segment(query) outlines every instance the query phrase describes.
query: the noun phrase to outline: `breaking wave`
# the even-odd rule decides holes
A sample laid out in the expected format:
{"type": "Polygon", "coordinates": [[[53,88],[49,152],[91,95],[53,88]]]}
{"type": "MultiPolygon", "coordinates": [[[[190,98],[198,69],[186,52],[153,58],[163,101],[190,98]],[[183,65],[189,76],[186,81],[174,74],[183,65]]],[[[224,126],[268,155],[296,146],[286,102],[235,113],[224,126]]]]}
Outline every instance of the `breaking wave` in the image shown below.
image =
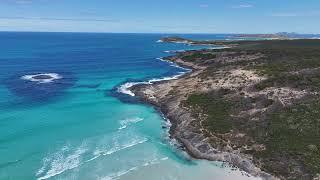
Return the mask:
{"type": "Polygon", "coordinates": [[[119,130],[124,129],[131,125],[132,124],[134,124],[142,121],[145,119],[141,118],[137,117],[138,118],[128,118],[120,121],[120,124],[122,126],[118,128],[119,130]]]}
{"type": "Polygon", "coordinates": [[[146,138],[142,138],[140,139],[136,139],[131,142],[127,144],[120,145],[116,145],[112,148],[106,151],[97,150],[94,152],[95,158],[93,159],[95,159],[102,155],[104,156],[113,154],[114,153],[127,149],[140,144],[147,142],[149,140],[146,138]]]}
{"type": "Polygon", "coordinates": [[[37,74],[31,74],[23,75],[21,78],[21,79],[34,82],[41,83],[50,83],[56,80],[64,78],[62,76],[56,73],[39,73],[37,74]]]}
{"type": "Polygon", "coordinates": [[[131,172],[134,171],[138,170],[140,168],[149,166],[153,165],[158,164],[162,161],[164,161],[168,160],[168,157],[163,157],[165,158],[158,159],[154,159],[146,162],[140,166],[136,166],[128,169],[126,170],[122,170],[115,173],[113,173],[107,176],[101,178],[98,180],[109,180],[118,179],[118,178],[131,172]]]}
{"type": "Polygon", "coordinates": [[[138,169],[138,167],[134,167],[127,170],[123,170],[115,173],[113,173],[105,177],[99,179],[102,180],[109,180],[118,179],[119,177],[124,175],[130,172],[138,169]]]}
{"type": "Polygon", "coordinates": [[[68,170],[70,170],[79,167],[81,164],[81,155],[85,153],[87,149],[81,146],[76,150],[75,151],[70,153],[70,147],[66,146],[59,151],[53,155],[54,156],[44,158],[43,162],[43,166],[40,168],[36,174],[38,180],[44,180],[53,177],[62,173],[68,170]]]}
{"type": "Polygon", "coordinates": [[[157,58],[158,60],[169,63],[170,65],[170,66],[178,68],[183,70],[183,72],[179,72],[175,75],[166,77],[158,78],[154,78],[146,81],[136,82],[127,82],[121,85],[117,88],[117,92],[122,93],[133,97],[136,95],[129,89],[132,87],[136,85],[144,85],[142,84],[148,85],[153,84],[157,82],[172,80],[177,79],[187,73],[191,71],[192,70],[179,66],[173,62],[166,60],[162,58],[157,58]]]}
{"type": "Polygon", "coordinates": [[[116,140],[112,145],[112,147],[106,150],[102,150],[98,149],[90,152],[88,148],[83,145],[75,149],[70,146],[65,146],[55,153],[46,157],[42,161],[42,165],[36,173],[37,180],[43,180],[51,178],[66,172],[73,169],[78,168],[84,164],[92,161],[102,156],[105,156],[113,154],[123,150],[131,148],[137,145],[142,144],[148,141],[148,139],[143,137],[139,138],[133,138],[133,140],[126,142],[122,144],[116,140]],[[90,158],[84,158],[89,154],[94,156],[90,158]]]}

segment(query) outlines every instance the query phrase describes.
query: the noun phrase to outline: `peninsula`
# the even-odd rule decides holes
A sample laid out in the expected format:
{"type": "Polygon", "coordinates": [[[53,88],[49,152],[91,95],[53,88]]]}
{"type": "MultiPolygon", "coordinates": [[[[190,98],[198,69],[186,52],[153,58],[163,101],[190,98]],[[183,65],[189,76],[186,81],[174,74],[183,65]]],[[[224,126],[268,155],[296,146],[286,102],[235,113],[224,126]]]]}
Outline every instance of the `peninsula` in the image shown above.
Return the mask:
{"type": "Polygon", "coordinates": [[[319,179],[320,167],[320,62],[320,40],[311,39],[289,40],[235,41],[201,41],[189,40],[177,37],[162,38],[162,42],[215,45],[230,47],[223,49],[209,49],[180,52],[165,59],[184,67],[192,68],[192,72],[176,80],[164,81],[150,85],[135,85],[130,89],[142,99],[158,108],[172,123],[170,135],[184,145],[186,151],[195,158],[226,162],[245,171],[254,176],[258,176],[264,179],[319,179]]]}

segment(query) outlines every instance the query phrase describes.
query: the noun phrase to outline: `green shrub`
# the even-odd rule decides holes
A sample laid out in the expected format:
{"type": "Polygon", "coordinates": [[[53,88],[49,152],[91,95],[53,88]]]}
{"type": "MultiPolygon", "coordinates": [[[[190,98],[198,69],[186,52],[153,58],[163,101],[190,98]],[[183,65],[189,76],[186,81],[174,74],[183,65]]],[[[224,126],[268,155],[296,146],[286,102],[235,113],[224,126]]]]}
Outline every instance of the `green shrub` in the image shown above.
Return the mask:
{"type": "Polygon", "coordinates": [[[187,104],[192,107],[195,111],[199,112],[199,109],[208,116],[204,124],[210,131],[215,132],[221,133],[225,133],[229,132],[232,128],[232,122],[230,118],[231,103],[220,97],[216,97],[215,95],[205,94],[193,94],[189,96],[187,100],[187,104]]]}

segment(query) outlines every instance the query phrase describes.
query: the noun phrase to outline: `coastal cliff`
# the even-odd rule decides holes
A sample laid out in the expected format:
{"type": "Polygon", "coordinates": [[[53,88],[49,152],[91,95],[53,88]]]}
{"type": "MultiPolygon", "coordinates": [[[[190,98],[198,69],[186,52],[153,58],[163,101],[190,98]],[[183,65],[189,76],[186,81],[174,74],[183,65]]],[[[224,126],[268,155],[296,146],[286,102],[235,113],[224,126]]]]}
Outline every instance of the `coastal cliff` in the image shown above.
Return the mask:
{"type": "MultiPolygon", "coordinates": [[[[229,46],[232,48],[216,50],[202,50],[181,52],[165,59],[184,67],[192,68],[191,72],[176,80],[165,81],[149,85],[135,85],[130,89],[139,97],[158,108],[172,123],[170,131],[171,137],[176,139],[183,144],[187,152],[195,158],[226,162],[245,171],[251,175],[260,177],[264,179],[315,179],[319,178],[320,142],[320,123],[318,119],[320,110],[318,93],[320,89],[320,52],[320,40],[274,40],[270,41],[206,42],[210,44],[229,46]]],[[[205,44],[204,40],[199,42],[189,40],[177,39],[185,42],[189,41],[193,44],[205,44]]],[[[167,42],[174,42],[174,37],[167,42]]]]}

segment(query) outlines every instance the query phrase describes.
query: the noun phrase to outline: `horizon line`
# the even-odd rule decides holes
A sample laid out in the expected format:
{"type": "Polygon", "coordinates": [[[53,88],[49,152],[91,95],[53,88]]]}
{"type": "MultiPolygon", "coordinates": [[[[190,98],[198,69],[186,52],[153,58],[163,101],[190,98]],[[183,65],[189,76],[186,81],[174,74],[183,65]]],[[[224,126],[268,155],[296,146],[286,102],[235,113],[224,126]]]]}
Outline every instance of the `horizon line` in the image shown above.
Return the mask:
{"type": "Polygon", "coordinates": [[[293,32],[281,31],[277,32],[261,33],[249,33],[241,32],[237,33],[233,32],[216,32],[212,33],[206,32],[106,32],[102,32],[96,31],[98,32],[92,31],[30,31],[8,30],[0,30],[0,33],[8,32],[7,33],[13,32],[20,33],[18,32],[25,33],[77,33],[82,34],[80,33],[87,34],[196,34],[201,35],[201,34],[205,35],[216,34],[232,34],[239,35],[244,34],[255,35],[255,34],[259,35],[268,34],[287,33],[292,33],[304,35],[320,35],[320,33],[307,33],[293,32]]]}

